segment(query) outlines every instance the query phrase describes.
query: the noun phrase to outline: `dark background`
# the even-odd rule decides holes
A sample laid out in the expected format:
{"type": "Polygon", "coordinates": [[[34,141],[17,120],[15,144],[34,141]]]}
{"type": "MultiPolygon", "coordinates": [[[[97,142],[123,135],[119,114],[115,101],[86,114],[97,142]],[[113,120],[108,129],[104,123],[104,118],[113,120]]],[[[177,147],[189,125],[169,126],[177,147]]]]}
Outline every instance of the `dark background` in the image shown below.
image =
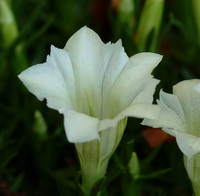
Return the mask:
{"type": "MultiPolygon", "coordinates": [[[[141,44],[138,38],[140,21],[144,8],[145,0],[128,0],[135,8],[130,12],[121,9],[122,4],[120,0],[39,0],[0,0],[6,2],[14,17],[16,23],[4,34],[4,25],[0,22],[0,196],[53,196],[57,195],[64,196],[68,195],[72,196],[81,195],[79,185],[80,177],[79,164],[74,145],[68,142],[65,135],[63,125],[63,117],[56,111],[47,108],[45,103],[39,101],[27,91],[16,76],[31,65],[44,62],[50,51],[50,44],[62,49],[69,37],[82,27],[86,25],[96,31],[104,42],[122,40],[125,50],[129,56],[142,51],[150,51],[164,55],[163,59],[152,75],[161,80],[155,94],[156,100],[160,87],[171,94],[173,85],[185,79],[200,78],[200,65],[199,60],[200,44],[198,28],[199,21],[195,20],[195,11],[192,5],[194,1],[182,0],[165,0],[160,24],[156,36],[156,31],[154,27],[147,33],[144,46],[141,50],[141,44]]],[[[101,190],[101,195],[146,196],[162,196],[166,195],[175,196],[179,195],[183,196],[192,195],[192,188],[183,165],[183,157],[174,140],[166,135],[164,140],[161,139],[162,130],[151,130],[147,136],[145,131],[149,129],[140,125],[141,120],[135,119],[129,119],[127,127],[119,147],[111,159],[105,181],[98,184],[92,195],[101,190]],[[136,152],[138,157],[140,170],[138,178],[130,172],[129,163],[132,152],[136,152]],[[148,142],[152,140],[152,134],[154,138],[153,144],[148,142]]],[[[3,12],[0,7],[0,20],[3,12]]],[[[151,16],[158,17],[154,11],[151,16]]],[[[142,31],[147,31],[144,24],[142,31]]]]}

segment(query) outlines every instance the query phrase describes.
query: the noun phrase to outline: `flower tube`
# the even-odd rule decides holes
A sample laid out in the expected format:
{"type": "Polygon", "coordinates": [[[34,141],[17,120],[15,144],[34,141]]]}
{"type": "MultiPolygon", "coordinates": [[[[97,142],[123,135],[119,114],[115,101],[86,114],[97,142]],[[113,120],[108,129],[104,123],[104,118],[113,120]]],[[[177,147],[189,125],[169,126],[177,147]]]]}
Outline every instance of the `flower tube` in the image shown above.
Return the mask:
{"type": "MultiPolygon", "coordinates": [[[[176,137],[177,143],[180,149],[184,155],[184,163],[189,177],[193,185],[195,196],[200,196],[200,80],[194,79],[190,80],[183,81],[179,83],[173,87],[173,94],[169,94],[162,91],[160,93],[160,100],[158,100],[158,108],[160,108],[160,114],[158,119],[156,120],[145,119],[141,124],[146,125],[156,128],[160,127],[166,132],[176,137]]],[[[157,110],[155,112],[157,115],[157,110]]]]}
{"type": "Polygon", "coordinates": [[[145,118],[157,119],[157,114],[152,113],[152,108],[157,107],[152,104],[155,88],[159,81],[151,76],[152,71],[162,59],[161,55],[150,53],[142,53],[135,55],[130,58],[125,53],[120,40],[114,44],[109,43],[104,44],[96,33],[87,27],[83,27],[70,38],[63,49],[59,49],[51,45],[51,52],[45,63],[36,65],[29,68],[19,75],[20,79],[28,89],[32,93],[40,100],[46,99],[48,107],[58,110],[64,117],[64,125],[67,138],[69,142],[75,143],[76,148],[80,160],[82,175],[82,186],[85,193],[89,194],[94,184],[105,175],[107,166],[109,159],[118,145],[125,129],[128,116],[140,118],[145,118]]]}

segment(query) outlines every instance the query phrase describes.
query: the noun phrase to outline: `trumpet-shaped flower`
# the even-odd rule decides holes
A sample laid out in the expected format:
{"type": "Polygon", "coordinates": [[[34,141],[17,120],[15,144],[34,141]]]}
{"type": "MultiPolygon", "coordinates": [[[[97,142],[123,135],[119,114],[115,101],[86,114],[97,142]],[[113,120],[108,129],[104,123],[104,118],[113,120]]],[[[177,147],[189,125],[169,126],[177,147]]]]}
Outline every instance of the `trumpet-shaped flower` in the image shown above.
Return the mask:
{"type": "Polygon", "coordinates": [[[96,33],[87,27],[83,27],[70,38],[63,49],[59,49],[51,45],[51,52],[45,63],[36,65],[29,68],[19,75],[20,79],[28,89],[32,93],[40,100],[46,98],[48,107],[58,110],[64,117],[64,125],[67,137],[69,141],[75,143],[81,164],[83,181],[83,187],[85,192],[89,192],[94,183],[99,179],[104,176],[109,159],[117,146],[123,134],[126,124],[127,117],[130,116],[141,118],[149,118],[154,119],[158,117],[152,114],[152,108],[157,107],[152,105],[154,90],[159,81],[152,77],[151,73],[161,60],[161,55],[150,53],[141,53],[128,58],[127,54],[125,53],[120,40],[114,44],[109,43],[104,44],[96,33]]]}
{"type": "MultiPolygon", "coordinates": [[[[190,80],[183,81],[179,83],[173,87],[173,94],[169,94],[162,91],[160,93],[160,100],[158,100],[158,108],[160,108],[159,118],[157,120],[145,119],[141,124],[146,125],[156,128],[161,127],[166,132],[176,137],[177,143],[180,149],[184,155],[184,161],[186,169],[194,187],[195,195],[200,195],[200,80],[194,79],[190,80]]],[[[158,110],[154,110],[154,114],[156,114],[158,110]]]]}

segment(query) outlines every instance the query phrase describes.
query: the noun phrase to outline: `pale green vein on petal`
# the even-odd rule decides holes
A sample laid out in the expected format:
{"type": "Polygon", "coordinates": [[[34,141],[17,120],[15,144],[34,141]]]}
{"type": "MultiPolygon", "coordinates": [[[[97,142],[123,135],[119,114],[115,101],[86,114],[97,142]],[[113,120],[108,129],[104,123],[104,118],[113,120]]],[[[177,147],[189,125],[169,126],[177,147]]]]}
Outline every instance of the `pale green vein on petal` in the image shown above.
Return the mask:
{"type": "MultiPolygon", "coordinates": [[[[82,99],[85,95],[84,89],[87,89],[87,93],[90,98],[91,104],[95,105],[95,111],[97,112],[101,110],[101,80],[98,79],[103,74],[105,69],[106,69],[106,65],[103,61],[104,55],[104,44],[101,40],[99,36],[92,30],[86,27],[83,27],[78,31],[68,40],[64,49],[69,54],[73,67],[75,77],[76,91],[77,98],[76,103],[78,111],[85,113],[89,109],[85,103],[86,99],[82,99]]],[[[101,114],[96,114],[99,115],[101,114]]]]}

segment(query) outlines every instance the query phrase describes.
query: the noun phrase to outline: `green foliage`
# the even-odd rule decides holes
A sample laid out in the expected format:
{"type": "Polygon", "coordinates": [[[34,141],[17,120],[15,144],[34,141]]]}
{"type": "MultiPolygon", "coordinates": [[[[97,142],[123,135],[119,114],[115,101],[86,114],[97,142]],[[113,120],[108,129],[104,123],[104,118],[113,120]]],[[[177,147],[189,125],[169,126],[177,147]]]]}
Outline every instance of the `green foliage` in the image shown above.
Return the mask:
{"type": "MultiPolygon", "coordinates": [[[[200,78],[200,66],[199,55],[200,51],[198,22],[192,6],[191,1],[183,0],[165,1],[160,27],[156,29],[156,37],[153,31],[145,32],[145,42],[141,49],[137,39],[139,31],[145,31],[145,28],[139,30],[144,5],[142,1],[137,0],[127,1],[123,4],[118,1],[119,5],[114,6],[112,1],[73,0],[47,1],[31,0],[27,1],[23,0],[0,0],[0,5],[5,2],[13,15],[13,26],[2,26],[2,11],[0,21],[0,195],[5,196],[19,195],[40,196],[71,195],[69,196],[82,195],[79,185],[80,179],[78,159],[73,145],[67,142],[63,127],[63,119],[58,113],[49,109],[42,103],[36,100],[23,86],[18,79],[17,76],[21,71],[34,64],[44,62],[51,44],[62,48],[70,36],[82,26],[86,25],[94,29],[105,42],[109,40],[116,41],[121,38],[125,49],[129,55],[142,51],[153,51],[164,55],[163,61],[154,72],[154,76],[161,80],[160,88],[170,91],[172,86],[181,80],[193,78],[200,78]],[[131,9],[122,9],[126,2],[132,5],[131,9]],[[153,38],[153,47],[150,43],[153,38]]],[[[117,150],[110,161],[106,177],[97,183],[93,190],[92,195],[103,196],[121,195],[126,196],[153,195],[159,196],[192,195],[192,189],[183,165],[182,156],[174,142],[164,144],[154,149],[149,146],[142,136],[143,127],[139,125],[141,121],[130,119],[123,138],[117,150]]]]}

